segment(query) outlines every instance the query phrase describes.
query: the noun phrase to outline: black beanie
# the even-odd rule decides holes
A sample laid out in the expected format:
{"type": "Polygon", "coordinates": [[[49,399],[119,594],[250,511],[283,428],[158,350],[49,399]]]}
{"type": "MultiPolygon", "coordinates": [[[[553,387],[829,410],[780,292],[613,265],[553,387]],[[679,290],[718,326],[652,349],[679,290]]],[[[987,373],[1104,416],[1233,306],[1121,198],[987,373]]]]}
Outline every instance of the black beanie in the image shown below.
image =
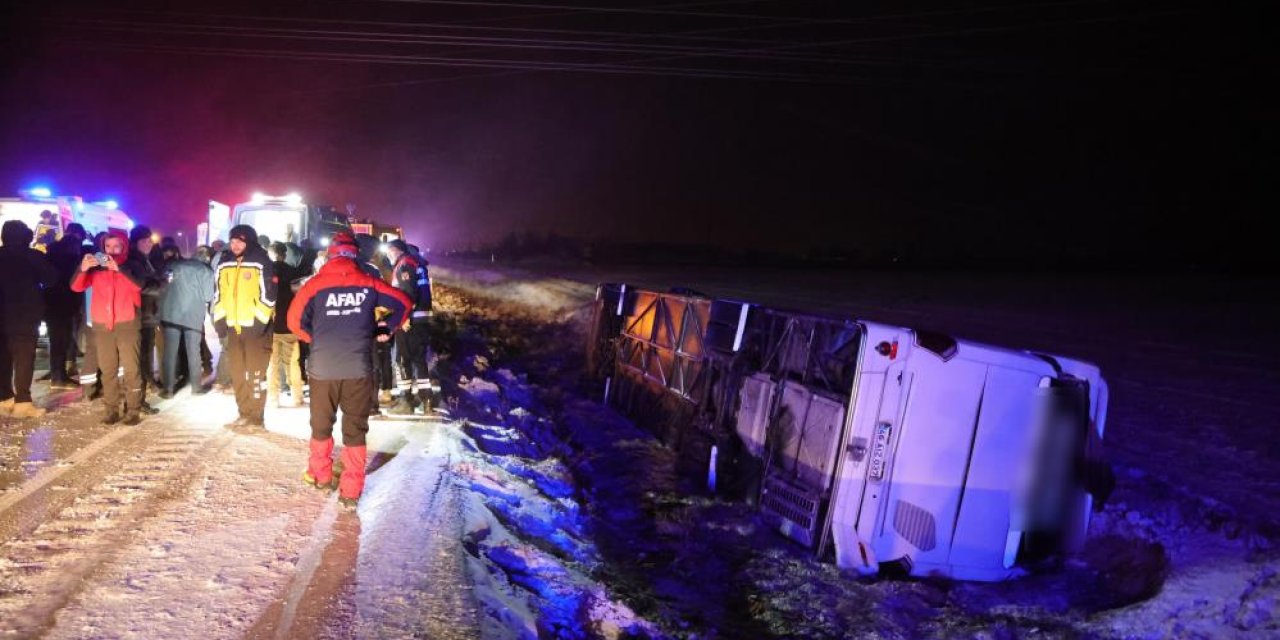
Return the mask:
{"type": "Polygon", "coordinates": [[[244,242],[251,247],[258,246],[258,236],[256,232],[250,225],[235,225],[230,231],[228,237],[229,239],[238,239],[244,242]]]}
{"type": "Polygon", "coordinates": [[[148,239],[152,237],[152,232],[150,228],[144,225],[137,225],[129,232],[129,241],[131,245],[143,239],[148,239]]]}

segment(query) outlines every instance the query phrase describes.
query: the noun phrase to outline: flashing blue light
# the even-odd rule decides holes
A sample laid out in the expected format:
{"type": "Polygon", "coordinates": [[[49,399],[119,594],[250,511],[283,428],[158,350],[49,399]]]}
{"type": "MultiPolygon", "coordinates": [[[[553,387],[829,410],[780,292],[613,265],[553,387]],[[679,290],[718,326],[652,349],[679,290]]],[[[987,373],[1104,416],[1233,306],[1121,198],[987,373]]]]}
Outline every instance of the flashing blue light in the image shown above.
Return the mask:
{"type": "Polygon", "coordinates": [[[49,188],[45,187],[33,187],[29,192],[33,197],[46,198],[52,197],[52,192],[49,188]]]}
{"type": "Polygon", "coordinates": [[[118,202],[114,200],[107,200],[101,203],[106,208],[114,210],[119,208],[118,202]]]}

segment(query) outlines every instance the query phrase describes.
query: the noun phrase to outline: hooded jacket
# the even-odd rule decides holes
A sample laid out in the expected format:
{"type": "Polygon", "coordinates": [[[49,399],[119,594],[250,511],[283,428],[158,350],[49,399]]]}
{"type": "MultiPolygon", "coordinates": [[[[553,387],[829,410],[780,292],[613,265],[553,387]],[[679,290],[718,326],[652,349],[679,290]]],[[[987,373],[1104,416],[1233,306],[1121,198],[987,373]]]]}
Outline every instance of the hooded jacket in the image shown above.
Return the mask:
{"type": "Polygon", "coordinates": [[[118,323],[126,322],[139,318],[139,311],[143,281],[128,268],[128,240],[124,233],[113,231],[108,236],[120,239],[125,247],[117,262],[121,269],[114,272],[103,267],[95,267],[86,272],[82,271],[77,273],[70,286],[73,291],[80,292],[89,291],[89,320],[94,327],[112,331],[118,323]]]}
{"type": "Polygon", "coordinates": [[[4,223],[0,235],[0,287],[0,332],[13,334],[28,333],[34,334],[44,314],[44,299],[42,289],[54,286],[57,280],[57,272],[44,254],[30,247],[34,233],[21,221],[11,220],[4,223]]]}
{"type": "Polygon", "coordinates": [[[376,308],[390,310],[389,326],[393,329],[403,326],[412,303],[403,294],[380,279],[365,273],[355,259],[344,255],[331,258],[298,292],[288,311],[288,327],[299,339],[312,345],[307,370],[315,379],[330,380],[367,378],[371,373],[372,352],[377,325],[376,308]]]}
{"type": "Polygon", "coordinates": [[[215,268],[215,295],[211,311],[214,322],[229,330],[238,333],[249,331],[267,332],[271,329],[278,284],[271,260],[267,253],[258,243],[256,233],[249,225],[238,225],[230,230],[229,237],[245,241],[247,247],[241,256],[236,256],[228,249],[224,251],[215,268]]]}

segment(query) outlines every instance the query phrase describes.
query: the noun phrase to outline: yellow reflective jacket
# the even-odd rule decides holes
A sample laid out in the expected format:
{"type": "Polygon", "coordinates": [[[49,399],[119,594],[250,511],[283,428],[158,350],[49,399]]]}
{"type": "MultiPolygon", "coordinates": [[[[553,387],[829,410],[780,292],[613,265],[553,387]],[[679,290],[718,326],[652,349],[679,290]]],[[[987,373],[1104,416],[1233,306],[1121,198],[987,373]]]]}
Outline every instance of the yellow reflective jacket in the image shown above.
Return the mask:
{"type": "Polygon", "coordinates": [[[271,260],[264,250],[257,246],[249,248],[238,258],[226,252],[216,268],[216,290],[211,310],[214,323],[223,322],[226,327],[240,333],[247,328],[271,328],[277,289],[277,283],[271,260]]]}

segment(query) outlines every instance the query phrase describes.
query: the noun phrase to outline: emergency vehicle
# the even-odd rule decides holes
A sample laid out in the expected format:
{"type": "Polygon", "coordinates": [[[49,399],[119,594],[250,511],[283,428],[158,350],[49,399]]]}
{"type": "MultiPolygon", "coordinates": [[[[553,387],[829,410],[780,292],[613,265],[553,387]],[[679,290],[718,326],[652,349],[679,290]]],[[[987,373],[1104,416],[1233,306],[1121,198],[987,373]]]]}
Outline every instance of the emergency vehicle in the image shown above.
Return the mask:
{"type": "Polygon", "coordinates": [[[232,209],[230,221],[212,219],[214,215],[222,215],[211,205],[209,231],[211,239],[219,239],[225,242],[231,227],[243,224],[251,226],[261,235],[265,235],[273,242],[299,242],[312,239],[319,245],[326,244],[329,238],[338,231],[351,231],[351,226],[347,214],[331,206],[307,204],[299,194],[293,193],[283,196],[271,196],[255,192],[248,202],[237,203],[232,209]]]}
{"type": "Polygon", "coordinates": [[[35,234],[34,248],[46,251],[48,243],[61,237],[64,230],[70,223],[80,223],[90,237],[102,232],[113,230],[128,233],[135,224],[124,211],[120,210],[117,203],[113,201],[89,202],[78,196],[56,196],[44,188],[22,192],[18,198],[0,198],[0,224],[9,220],[22,220],[35,234]]]}

